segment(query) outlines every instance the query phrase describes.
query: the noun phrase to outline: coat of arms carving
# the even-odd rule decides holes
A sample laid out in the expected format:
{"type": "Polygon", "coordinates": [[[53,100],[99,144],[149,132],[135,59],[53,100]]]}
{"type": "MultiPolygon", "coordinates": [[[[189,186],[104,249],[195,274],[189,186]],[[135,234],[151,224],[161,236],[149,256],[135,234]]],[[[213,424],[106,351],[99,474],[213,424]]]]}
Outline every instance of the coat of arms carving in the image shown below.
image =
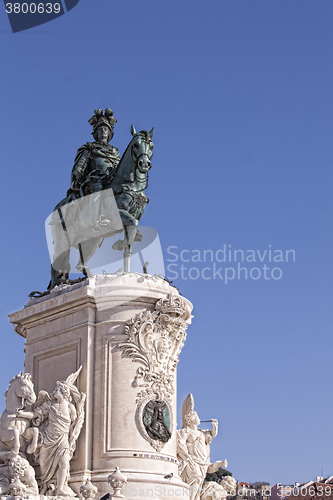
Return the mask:
{"type": "Polygon", "coordinates": [[[124,354],[141,364],[132,383],[133,387],[142,387],[137,396],[137,405],[149,396],[154,397],[158,400],[171,400],[174,390],[174,374],[178,361],[178,357],[186,337],[186,330],[191,318],[190,308],[185,300],[178,296],[169,293],[166,298],[161,298],[155,305],[154,311],[145,311],[137,315],[125,324],[125,332],[128,336],[127,341],[118,344],[117,348],[122,349],[124,354]]]}

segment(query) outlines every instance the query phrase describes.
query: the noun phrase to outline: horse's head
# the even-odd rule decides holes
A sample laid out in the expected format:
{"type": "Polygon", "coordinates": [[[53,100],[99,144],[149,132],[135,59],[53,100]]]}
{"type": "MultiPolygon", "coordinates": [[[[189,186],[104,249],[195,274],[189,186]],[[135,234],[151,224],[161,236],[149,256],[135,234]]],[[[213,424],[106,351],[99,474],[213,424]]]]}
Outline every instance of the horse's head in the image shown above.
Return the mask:
{"type": "Polygon", "coordinates": [[[10,389],[14,390],[15,394],[20,398],[24,399],[29,405],[34,404],[36,400],[36,395],[34,391],[34,386],[31,380],[31,375],[28,373],[24,374],[21,372],[17,375],[10,381],[10,385],[8,390],[5,394],[5,397],[10,389]]]}
{"type": "Polygon", "coordinates": [[[133,125],[131,127],[131,133],[133,138],[130,144],[131,150],[132,159],[140,173],[146,174],[152,166],[151,164],[151,160],[153,153],[153,149],[154,145],[152,139],[154,128],[153,128],[148,132],[143,130],[137,133],[133,125]]]}

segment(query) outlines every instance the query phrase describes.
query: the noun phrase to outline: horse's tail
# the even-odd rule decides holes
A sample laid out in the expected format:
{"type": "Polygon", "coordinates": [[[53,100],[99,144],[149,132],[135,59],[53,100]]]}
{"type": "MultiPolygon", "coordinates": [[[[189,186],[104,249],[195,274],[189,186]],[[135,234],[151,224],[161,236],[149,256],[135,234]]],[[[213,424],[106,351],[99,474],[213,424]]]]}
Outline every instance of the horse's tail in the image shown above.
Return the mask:
{"type": "Polygon", "coordinates": [[[66,196],[65,198],[60,201],[54,208],[54,212],[55,211],[59,210],[57,209],[60,208],[68,203],[67,198],[66,196]]]}

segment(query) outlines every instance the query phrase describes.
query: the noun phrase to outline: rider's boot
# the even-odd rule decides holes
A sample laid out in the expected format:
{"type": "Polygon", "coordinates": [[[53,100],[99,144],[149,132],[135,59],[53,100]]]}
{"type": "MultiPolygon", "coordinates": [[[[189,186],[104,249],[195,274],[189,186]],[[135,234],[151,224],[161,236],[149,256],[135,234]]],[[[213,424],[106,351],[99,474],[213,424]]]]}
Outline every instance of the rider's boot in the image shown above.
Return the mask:
{"type": "Polygon", "coordinates": [[[92,221],[92,223],[91,227],[95,230],[99,230],[100,226],[104,226],[111,223],[110,222],[101,212],[102,210],[102,201],[101,192],[97,192],[90,195],[89,205],[92,221]]]}

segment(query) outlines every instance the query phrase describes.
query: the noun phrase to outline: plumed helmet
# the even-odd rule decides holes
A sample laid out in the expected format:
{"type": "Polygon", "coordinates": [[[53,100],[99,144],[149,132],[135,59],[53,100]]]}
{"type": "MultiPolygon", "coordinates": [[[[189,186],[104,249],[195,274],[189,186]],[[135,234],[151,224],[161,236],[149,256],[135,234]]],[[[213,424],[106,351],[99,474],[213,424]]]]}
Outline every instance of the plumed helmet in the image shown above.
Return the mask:
{"type": "Polygon", "coordinates": [[[113,128],[117,121],[113,116],[113,112],[110,108],[106,108],[104,114],[102,109],[96,109],[93,116],[88,120],[89,124],[94,128],[92,134],[95,140],[97,139],[97,131],[100,126],[107,126],[110,131],[112,139],[113,135],[114,135],[113,128]]]}

